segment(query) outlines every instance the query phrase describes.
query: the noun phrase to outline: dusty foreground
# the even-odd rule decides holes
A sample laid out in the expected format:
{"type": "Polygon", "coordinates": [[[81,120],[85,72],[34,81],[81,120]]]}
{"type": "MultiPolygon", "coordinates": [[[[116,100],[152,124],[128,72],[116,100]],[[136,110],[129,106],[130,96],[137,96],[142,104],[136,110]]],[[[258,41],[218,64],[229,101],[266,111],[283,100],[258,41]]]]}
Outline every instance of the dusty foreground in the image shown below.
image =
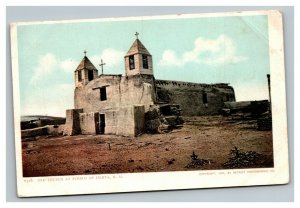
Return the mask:
{"type": "Polygon", "coordinates": [[[225,169],[224,165],[232,155],[230,155],[230,151],[236,147],[241,151],[254,151],[259,154],[263,155],[263,160],[247,167],[273,167],[272,131],[256,131],[256,120],[232,120],[230,117],[226,118],[219,116],[211,116],[209,117],[193,117],[185,118],[185,123],[182,128],[174,130],[168,133],[160,134],[147,134],[134,138],[111,135],[103,135],[46,137],[40,137],[35,140],[22,142],[23,166],[23,171],[24,177],[90,174],[110,173],[143,172],[174,171],[208,169],[225,169]],[[191,164],[193,151],[197,157],[196,163],[191,164]]]}

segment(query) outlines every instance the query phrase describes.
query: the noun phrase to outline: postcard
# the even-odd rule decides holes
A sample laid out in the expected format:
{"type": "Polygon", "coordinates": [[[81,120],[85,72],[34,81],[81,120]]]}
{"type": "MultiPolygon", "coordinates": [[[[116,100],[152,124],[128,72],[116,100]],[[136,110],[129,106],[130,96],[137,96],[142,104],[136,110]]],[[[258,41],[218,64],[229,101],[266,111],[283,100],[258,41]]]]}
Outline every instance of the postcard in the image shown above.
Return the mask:
{"type": "Polygon", "coordinates": [[[11,37],[15,138],[18,197],[24,197],[166,190],[284,184],[289,183],[288,146],[283,37],[282,12],[274,10],[199,14],[176,14],[172,15],[32,22],[11,23],[11,37]]]}

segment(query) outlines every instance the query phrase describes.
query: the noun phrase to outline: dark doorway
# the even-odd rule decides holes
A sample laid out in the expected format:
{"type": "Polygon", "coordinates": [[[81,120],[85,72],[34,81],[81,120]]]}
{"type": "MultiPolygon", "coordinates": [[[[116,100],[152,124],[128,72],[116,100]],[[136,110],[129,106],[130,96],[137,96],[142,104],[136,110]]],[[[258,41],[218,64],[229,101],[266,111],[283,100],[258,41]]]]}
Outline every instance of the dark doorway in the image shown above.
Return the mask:
{"type": "Polygon", "coordinates": [[[78,80],[79,82],[82,81],[82,72],[80,70],[76,73],[78,73],[78,80]]]}
{"type": "Polygon", "coordinates": [[[204,92],[202,98],[203,104],[207,104],[208,102],[207,94],[208,93],[204,92]]]}
{"type": "Polygon", "coordinates": [[[105,114],[100,114],[99,117],[100,122],[99,123],[99,134],[104,134],[105,132],[105,114]]]}
{"type": "Polygon", "coordinates": [[[89,81],[93,80],[94,76],[93,78],[93,71],[92,70],[88,70],[88,79],[89,81]]]}
{"type": "Polygon", "coordinates": [[[136,69],[135,68],[135,66],[134,55],[130,55],[132,56],[129,56],[129,64],[130,70],[136,69]]]}
{"type": "Polygon", "coordinates": [[[106,87],[101,87],[100,90],[100,100],[102,101],[107,100],[106,89],[106,87]]]}
{"type": "Polygon", "coordinates": [[[146,69],[148,69],[148,60],[147,55],[142,55],[143,64],[143,68],[146,69]]]}

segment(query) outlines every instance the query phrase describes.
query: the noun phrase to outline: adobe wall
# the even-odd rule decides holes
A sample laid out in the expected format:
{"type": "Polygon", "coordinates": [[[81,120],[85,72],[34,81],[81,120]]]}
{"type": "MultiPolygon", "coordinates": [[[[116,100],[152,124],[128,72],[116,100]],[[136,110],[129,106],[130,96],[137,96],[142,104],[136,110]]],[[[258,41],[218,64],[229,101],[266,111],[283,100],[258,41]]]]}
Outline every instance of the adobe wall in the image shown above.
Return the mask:
{"type": "Polygon", "coordinates": [[[81,132],[80,125],[79,114],[83,112],[83,109],[70,109],[66,110],[66,122],[63,135],[73,135],[80,134],[81,132]]]}
{"type": "MultiPolygon", "coordinates": [[[[99,115],[104,113],[105,117],[105,134],[113,134],[125,136],[136,136],[144,132],[144,118],[145,110],[144,106],[129,106],[125,107],[122,107],[117,110],[112,110],[106,111],[104,110],[99,112],[79,113],[79,126],[81,134],[97,134],[97,127],[99,130],[99,115]]],[[[68,135],[74,135],[74,130],[72,134],[68,135]]]]}
{"type": "Polygon", "coordinates": [[[100,114],[104,114],[105,116],[105,134],[117,134],[118,124],[118,119],[119,111],[102,111],[100,112],[81,113],[80,116],[80,125],[82,134],[97,134],[97,125],[99,125],[99,116],[100,114]]]}
{"type": "Polygon", "coordinates": [[[182,110],[182,116],[191,116],[210,115],[219,114],[221,109],[222,109],[225,101],[235,101],[235,96],[233,88],[227,84],[201,84],[186,82],[163,80],[157,80],[155,81],[157,93],[157,100],[163,102],[174,104],[179,104],[182,110]],[[208,95],[207,96],[207,103],[204,103],[204,94],[208,95]]]}
{"type": "Polygon", "coordinates": [[[125,107],[127,108],[120,108],[118,112],[117,127],[118,127],[117,130],[116,134],[119,135],[130,136],[134,136],[135,129],[134,128],[134,112],[133,108],[129,107],[125,107]]]}
{"type": "Polygon", "coordinates": [[[105,128],[105,134],[117,134],[118,124],[118,111],[112,110],[108,110],[110,111],[100,112],[105,114],[106,125],[105,128]]]}
{"type": "Polygon", "coordinates": [[[96,125],[97,125],[95,121],[96,117],[99,117],[99,113],[95,112],[91,112],[93,113],[80,113],[80,122],[81,134],[96,134],[96,125]]]}
{"type": "Polygon", "coordinates": [[[144,106],[134,106],[134,120],[135,124],[134,122],[135,130],[133,131],[135,131],[134,135],[136,136],[143,133],[145,128],[145,110],[144,106]]]}
{"type": "Polygon", "coordinates": [[[21,130],[21,138],[35,137],[39,136],[48,135],[56,136],[58,135],[62,135],[64,130],[65,125],[46,125],[46,126],[29,129],[23,130],[21,130]]]}
{"type": "Polygon", "coordinates": [[[63,135],[64,129],[65,129],[65,125],[47,125],[47,131],[49,135],[55,135],[53,136],[63,135]]]}
{"type": "Polygon", "coordinates": [[[116,134],[118,135],[131,136],[136,136],[144,131],[144,112],[145,114],[144,106],[132,106],[128,107],[124,107],[119,109],[118,113],[117,126],[117,130],[116,134]]]}
{"type": "Polygon", "coordinates": [[[35,137],[38,136],[47,135],[48,133],[47,126],[42,126],[44,127],[39,127],[31,129],[23,130],[21,130],[21,138],[35,137]]]}
{"type": "Polygon", "coordinates": [[[127,77],[119,75],[100,75],[99,77],[93,80],[86,85],[82,87],[76,87],[74,93],[75,109],[83,108],[83,112],[98,112],[102,111],[115,110],[122,107],[132,105],[145,105],[146,108],[149,108],[153,104],[155,100],[155,96],[154,81],[153,76],[143,75],[139,75],[127,77]],[[100,87],[106,87],[107,100],[101,101],[100,98],[100,87]]]}

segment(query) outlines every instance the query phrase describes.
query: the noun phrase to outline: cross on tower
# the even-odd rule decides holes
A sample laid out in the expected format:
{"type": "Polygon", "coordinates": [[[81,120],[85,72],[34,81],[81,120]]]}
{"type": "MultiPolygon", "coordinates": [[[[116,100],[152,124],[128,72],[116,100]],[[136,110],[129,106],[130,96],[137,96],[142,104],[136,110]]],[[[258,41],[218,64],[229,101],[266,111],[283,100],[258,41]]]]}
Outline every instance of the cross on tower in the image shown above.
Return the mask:
{"type": "Polygon", "coordinates": [[[137,40],[138,38],[139,33],[137,32],[135,34],[137,40]]]}
{"type": "Polygon", "coordinates": [[[87,52],[85,49],[84,51],[85,57],[87,52]]]}
{"type": "Polygon", "coordinates": [[[101,63],[99,65],[101,68],[102,74],[103,76],[103,66],[107,64],[106,63],[105,64],[101,58],[101,63]]]}

